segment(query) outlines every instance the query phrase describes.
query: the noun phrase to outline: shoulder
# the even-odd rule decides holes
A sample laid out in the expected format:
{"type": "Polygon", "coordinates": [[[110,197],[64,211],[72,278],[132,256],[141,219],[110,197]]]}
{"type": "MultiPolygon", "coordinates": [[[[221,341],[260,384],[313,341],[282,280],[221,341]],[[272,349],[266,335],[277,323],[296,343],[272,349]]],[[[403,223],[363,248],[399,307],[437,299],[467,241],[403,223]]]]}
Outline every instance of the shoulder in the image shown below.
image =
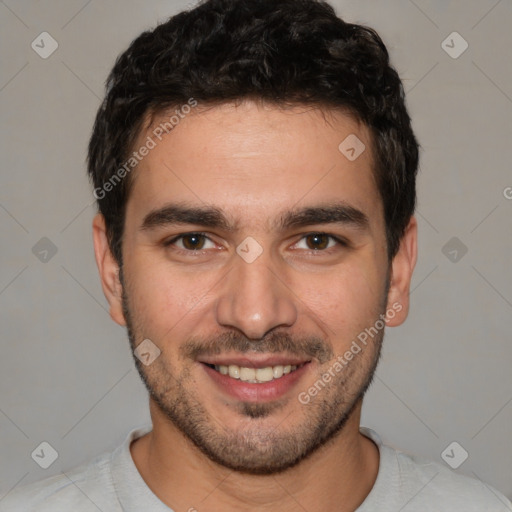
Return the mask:
{"type": "Polygon", "coordinates": [[[117,510],[113,504],[117,503],[115,492],[110,473],[110,453],[103,453],[90,461],[65,472],[38,481],[30,484],[19,486],[8,492],[0,502],[0,512],[55,512],[62,511],[85,512],[103,510],[117,510]]]}
{"type": "Polygon", "coordinates": [[[478,479],[461,474],[436,462],[429,461],[421,457],[409,455],[394,449],[401,479],[405,482],[415,506],[428,510],[427,506],[437,506],[436,510],[449,510],[462,509],[467,512],[484,510],[489,511],[503,512],[512,511],[511,503],[505,496],[491,486],[478,479]]]}
{"type": "Polygon", "coordinates": [[[504,495],[489,485],[477,479],[459,473],[442,464],[428,460],[422,457],[409,454],[383,443],[378,435],[372,429],[362,428],[361,432],[377,444],[380,454],[379,473],[373,489],[361,508],[361,512],[377,510],[382,511],[401,510],[405,512],[421,511],[450,512],[457,510],[468,512],[512,512],[512,504],[504,495]]]}

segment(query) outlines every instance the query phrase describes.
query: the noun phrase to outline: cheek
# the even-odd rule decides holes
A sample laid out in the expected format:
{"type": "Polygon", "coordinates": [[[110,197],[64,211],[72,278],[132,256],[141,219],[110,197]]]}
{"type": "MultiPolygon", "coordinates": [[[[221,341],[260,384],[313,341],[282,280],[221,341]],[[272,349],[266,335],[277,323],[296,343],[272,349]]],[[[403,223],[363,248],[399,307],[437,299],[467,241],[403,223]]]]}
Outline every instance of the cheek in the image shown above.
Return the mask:
{"type": "Polygon", "coordinates": [[[147,328],[156,336],[166,336],[172,330],[174,335],[184,325],[190,332],[190,322],[197,323],[199,317],[204,317],[204,310],[215,291],[215,276],[190,272],[181,272],[170,269],[169,265],[161,261],[139,258],[138,260],[132,259],[130,267],[130,283],[129,292],[132,315],[138,319],[139,323],[147,328]]]}
{"type": "Polygon", "coordinates": [[[301,283],[300,292],[296,294],[307,307],[305,311],[313,312],[314,316],[328,327],[328,335],[336,339],[343,339],[349,342],[348,338],[354,335],[373,323],[375,319],[381,312],[384,290],[382,280],[371,266],[347,265],[325,275],[312,277],[301,283]]]}

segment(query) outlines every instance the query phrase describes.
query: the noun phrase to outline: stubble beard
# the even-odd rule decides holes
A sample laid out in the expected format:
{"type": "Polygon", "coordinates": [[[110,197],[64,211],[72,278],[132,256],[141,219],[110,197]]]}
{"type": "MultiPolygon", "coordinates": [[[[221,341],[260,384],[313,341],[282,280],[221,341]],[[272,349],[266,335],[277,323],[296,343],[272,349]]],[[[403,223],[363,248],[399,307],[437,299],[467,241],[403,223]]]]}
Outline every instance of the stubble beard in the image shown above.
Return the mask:
{"type": "MultiPolygon", "coordinates": [[[[327,443],[333,441],[340,434],[370,385],[380,358],[384,329],[380,330],[364,348],[307,404],[301,404],[298,399],[299,390],[289,398],[266,403],[238,402],[233,413],[244,419],[244,429],[234,430],[211,416],[193,391],[196,387],[188,366],[179,372],[171,367],[171,361],[165,359],[165,350],[161,347],[162,353],[151,365],[145,366],[134,354],[135,346],[144,339],[143,332],[137,319],[132,316],[125,285],[122,281],[122,306],[134,362],[154,404],[169,421],[180,431],[183,436],[212,461],[224,467],[238,472],[259,475],[275,475],[295,466],[327,443]],[[272,414],[287,406],[291,400],[294,410],[278,425],[268,425],[272,414]],[[297,406],[302,419],[294,427],[286,428],[286,420],[290,417],[295,419],[297,406]]],[[[314,383],[333,365],[334,358],[322,365],[314,383]]],[[[240,340],[240,347],[247,348],[247,340],[240,340]]],[[[274,347],[281,338],[277,336],[273,338],[274,347]]],[[[236,344],[236,338],[231,337],[230,347],[236,344]]]]}

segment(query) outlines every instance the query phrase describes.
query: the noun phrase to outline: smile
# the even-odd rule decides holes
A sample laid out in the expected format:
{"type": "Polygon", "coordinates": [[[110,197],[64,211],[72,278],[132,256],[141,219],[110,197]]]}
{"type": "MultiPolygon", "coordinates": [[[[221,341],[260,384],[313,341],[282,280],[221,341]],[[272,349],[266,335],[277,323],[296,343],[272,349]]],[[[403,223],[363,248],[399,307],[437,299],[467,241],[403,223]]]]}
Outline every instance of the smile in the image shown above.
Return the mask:
{"type": "Polygon", "coordinates": [[[298,365],[281,365],[269,366],[262,368],[253,368],[240,366],[232,364],[230,365],[219,365],[208,364],[206,365],[223,375],[227,376],[233,379],[253,384],[270,382],[282,378],[283,376],[293,372],[302,367],[305,363],[298,365]]]}
{"type": "Polygon", "coordinates": [[[263,354],[252,353],[248,354],[227,354],[204,357],[199,362],[210,381],[208,385],[213,384],[212,391],[219,391],[224,395],[228,395],[235,399],[250,402],[267,402],[279,399],[291,393],[301,379],[304,379],[311,370],[313,361],[303,357],[299,357],[289,354],[263,354]]]}

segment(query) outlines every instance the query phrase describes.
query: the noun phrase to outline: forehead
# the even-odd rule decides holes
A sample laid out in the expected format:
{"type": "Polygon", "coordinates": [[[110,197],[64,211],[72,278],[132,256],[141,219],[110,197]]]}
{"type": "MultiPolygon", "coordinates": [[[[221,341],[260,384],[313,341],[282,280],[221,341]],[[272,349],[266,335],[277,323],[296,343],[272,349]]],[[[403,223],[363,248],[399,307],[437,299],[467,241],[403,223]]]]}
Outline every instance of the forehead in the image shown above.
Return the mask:
{"type": "Polygon", "coordinates": [[[206,108],[199,106],[169,123],[174,111],[155,117],[151,125],[140,134],[134,146],[135,150],[145,144],[152,147],[136,167],[127,208],[127,215],[139,218],[149,210],[173,202],[202,205],[214,205],[233,217],[233,222],[245,216],[245,223],[268,226],[270,217],[290,207],[314,205],[342,201],[364,211],[370,217],[382,214],[380,197],[374,179],[370,129],[349,115],[336,111],[300,106],[285,109],[244,100],[241,104],[228,103],[206,108]],[[161,128],[173,128],[166,134],[161,128]]]}

